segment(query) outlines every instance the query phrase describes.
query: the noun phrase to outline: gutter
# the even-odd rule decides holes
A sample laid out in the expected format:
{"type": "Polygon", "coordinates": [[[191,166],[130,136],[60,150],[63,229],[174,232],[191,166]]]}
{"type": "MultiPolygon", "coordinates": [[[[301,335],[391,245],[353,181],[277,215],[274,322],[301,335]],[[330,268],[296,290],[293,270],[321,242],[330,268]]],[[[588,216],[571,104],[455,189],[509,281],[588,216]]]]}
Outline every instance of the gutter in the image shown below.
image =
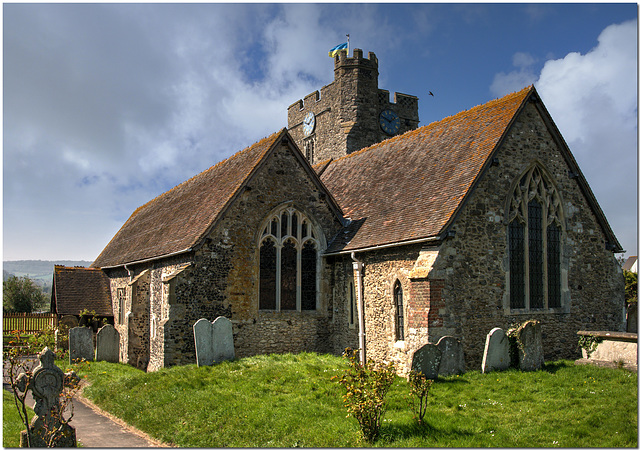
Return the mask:
{"type": "Polygon", "coordinates": [[[148,262],[166,258],[186,253],[193,251],[193,247],[189,248],[160,256],[134,261],[128,262],[121,264],[110,266],[106,266],[100,267],[101,270],[108,269],[112,269],[116,268],[123,267],[130,273],[130,269],[125,266],[129,266],[148,262]]]}
{"type": "Polygon", "coordinates": [[[426,238],[421,238],[412,240],[386,244],[379,245],[352,250],[343,250],[336,252],[328,253],[324,253],[323,256],[332,256],[350,254],[353,256],[355,251],[362,252],[394,247],[419,243],[435,242],[443,240],[448,234],[444,233],[439,236],[434,236],[426,238]]]}

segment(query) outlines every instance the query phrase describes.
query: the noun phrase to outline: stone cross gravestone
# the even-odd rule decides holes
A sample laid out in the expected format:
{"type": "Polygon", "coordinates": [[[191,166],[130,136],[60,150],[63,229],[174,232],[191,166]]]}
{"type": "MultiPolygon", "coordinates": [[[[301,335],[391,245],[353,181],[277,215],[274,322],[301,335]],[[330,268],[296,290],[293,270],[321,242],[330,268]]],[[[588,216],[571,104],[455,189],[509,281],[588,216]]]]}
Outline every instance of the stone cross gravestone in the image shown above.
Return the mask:
{"type": "Polygon", "coordinates": [[[435,379],[438,377],[438,373],[442,357],[442,351],[434,344],[426,344],[415,352],[412,359],[411,370],[421,372],[428,379],[435,379]]]}
{"type": "Polygon", "coordinates": [[[441,350],[442,356],[439,368],[438,375],[443,376],[463,373],[465,370],[465,365],[463,349],[459,339],[449,336],[445,336],[440,339],[436,345],[441,350]]]}
{"type": "Polygon", "coordinates": [[[35,403],[33,410],[35,414],[28,429],[21,432],[20,441],[20,447],[46,447],[50,446],[59,447],[76,447],[76,434],[74,428],[62,421],[62,407],[59,401],[60,396],[65,384],[79,382],[76,373],[64,374],[54,363],[54,353],[46,346],[38,356],[40,363],[29,378],[24,372],[18,378],[18,389],[23,393],[28,385],[31,390],[35,403]]]}
{"type": "Polygon", "coordinates": [[[76,327],[69,330],[69,357],[71,365],[79,360],[84,359],[87,361],[93,361],[94,357],[92,329],[85,327],[76,327]]]}
{"type": "Polygon", "coordinates": [[[495,370],[506,370],[510,365],[511,361],[509,340],[505,332],[500,328],[493,328],[487,336],[485,346],[482,363],[482,372],[485,373],[495,370]]]}
{"type": "Polygon", "coordinates": [[[96,338],[96,361],[104,361],[116,363],[119,361],[119,353],[120,335],[113,325],[107,324],[98,331],[96,338]]]}
{"type": "Polygon", "coordinates": [[[529,321],[521,328],[519,338],[522,348],[518,347],[519,363],[520,370],[531,371],[540,369],[544,363],[544,359],[542,343],[542,330],[539,322],[535,321],[529,321]]]}
{"type": "Polygon", "coordinates": [[[231,321],[225,317],[221,316],[215,319],[213,323],[204,318],[199,319],[193,326],[196,351],[197,366],[212,365],[227,360],[233,360],[235,356],[232,326],[231,321]]]}

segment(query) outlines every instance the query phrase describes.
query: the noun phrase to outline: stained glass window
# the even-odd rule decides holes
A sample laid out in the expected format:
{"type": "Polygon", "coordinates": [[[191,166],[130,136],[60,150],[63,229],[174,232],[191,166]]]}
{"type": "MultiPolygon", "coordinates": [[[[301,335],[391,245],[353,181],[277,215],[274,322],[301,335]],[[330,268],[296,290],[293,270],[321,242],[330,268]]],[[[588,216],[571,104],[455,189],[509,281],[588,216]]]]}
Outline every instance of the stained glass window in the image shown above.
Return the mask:
{"type": "Polygon", "coordinates": [[[396,312],[396,340],[404,340],[404,325],[403,302],[403,292],[402,287],[399,281],[396,281],[394,288],[394,296],[396,312]]]}
{"type": "Polygon", "coordinates": [[[296,308],[297,265],[297,250],[292,240],[288,240],[284,245],[281,252],[281,295],[280,310],[295,310],[296,308]]]}
{"type": "Polygon", "coordinates": [[[562,307],[561,259],[563,227],[563,210],[561,198],[550,177],[541,167],[535,165],[521,177],[515,187],[508,205],[508,234],[510,302],[511,309],[536,310],[562,307]]]}
{"type": "Polygon", "coordinates": [[[263,240],[260,250],[260,296],[259,305],[260,309],[264,309],[271,310],[276,309],[276,273],[277,255],[274,241],[270,239],[263,240]]]}
{"type": "Polygon", "coordinates": [[[528,205],[529,233],[528,237],[529,249],[529,292],[530,308],[535,309],[544,308],[543,276],[543,257],[542,224],[542,207],[539,202],[532,200],[528,205]]]}
{"type": "Polygon", "coordinates": [[[314,242],[312,241],[306,241],[302,249],[301,272],[301,293],[302,297],[301,302],[301,310],[316,310],[316,278],[317,254],[314,242]]]}
{"type": "Polygon", "coordinates": [[[554,222],[547,227],[547,268],[548,290],[548,304],[549,308],[554,308],[562,306],[561,305],[560,250],[560,229],[554,222]]]}
{"type": "Polygon", "coordinates": [[[306,216],[290,207],[274,213],[269,219],[260,239],[259,307],[261,310],[300,311],[316,309],[317,298],[318,244],[313,227],[306,216]]]}
{"type": "Polygon", "coordinates": [[[515,219],[509,226],[509,254],[510,276],[510,298],[511,308],[525,308],[525,277],[524,236],[524,225],[515,219]]]}

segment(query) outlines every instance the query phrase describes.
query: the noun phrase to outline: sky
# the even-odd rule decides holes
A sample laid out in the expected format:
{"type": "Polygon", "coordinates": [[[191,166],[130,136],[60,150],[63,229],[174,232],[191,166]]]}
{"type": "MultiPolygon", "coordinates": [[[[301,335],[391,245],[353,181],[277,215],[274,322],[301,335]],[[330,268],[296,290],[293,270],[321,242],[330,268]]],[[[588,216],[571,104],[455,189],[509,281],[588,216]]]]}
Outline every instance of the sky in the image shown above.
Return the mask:
{"type": "Polygon", "coordinates": [[[39,4],[3,3],[3,41],[3,260],[94,260],[135,209],[187,179],[287,125],[287,106],[333,81],[333,62],[327,51],[350,36],[351,47],[374,52],[379,60],[379,88],[419,96],[420,125],[425,125],[534,84],[579,165],[627,256],[637,255],[637,121],[637,4],[539,4],[379,4],[263,4],[125,4],[39,4]]]}

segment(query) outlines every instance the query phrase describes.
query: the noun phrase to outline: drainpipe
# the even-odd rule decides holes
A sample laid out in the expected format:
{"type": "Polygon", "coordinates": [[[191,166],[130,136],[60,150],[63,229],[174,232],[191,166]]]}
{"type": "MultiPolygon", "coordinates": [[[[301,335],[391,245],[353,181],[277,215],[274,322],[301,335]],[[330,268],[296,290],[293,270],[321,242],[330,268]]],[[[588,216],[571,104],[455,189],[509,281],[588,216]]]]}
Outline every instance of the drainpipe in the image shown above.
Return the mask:
{"type": "Polygon", "coordinates": [[[359,334],[359,352],[361,365],[367,364],[366,363],[365,334],[364,327],[364,307],[363,294],[362,273],[363,263],[355,257],[355,252],[351,252],[352,263],[355,274],[354,276],[355,280],[358,316],[359,334]]]}
{"type": "Polygon", "coordinates": [[[124,264],[124,268],[128,273],[129,278],[129,282],[133,281],[132,280],[131,270],[128,268],[126,264],[124,264]]]}

